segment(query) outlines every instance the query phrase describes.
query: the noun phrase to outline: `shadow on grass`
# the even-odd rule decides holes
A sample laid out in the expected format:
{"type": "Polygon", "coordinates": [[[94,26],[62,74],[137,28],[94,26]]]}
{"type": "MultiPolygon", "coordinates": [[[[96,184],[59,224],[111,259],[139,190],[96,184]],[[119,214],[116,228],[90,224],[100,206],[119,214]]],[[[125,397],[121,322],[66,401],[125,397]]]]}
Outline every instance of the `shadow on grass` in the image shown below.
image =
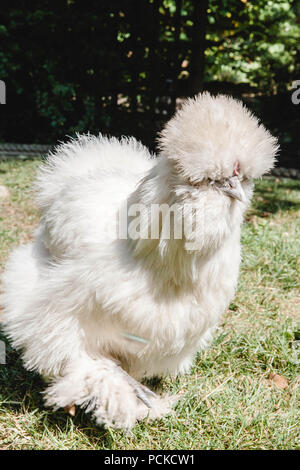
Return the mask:
{"type": "Polygon", "coordinates": [[[26,370],[23,366],[20,354],[11,348],[6,338],[0,331],[0,340],[4,341],[7,349],[6,354],[6,364],[0,364],[0,392],[1,408],[9,412],[17,413],[32,412],[38,410],[41,414],[41,420],[36,426],[36,432],[41,434],[41,439],[44,432],[44,426],[55,435],[59,431],[67,435],[71,427],[70,420],[72,420],[75,427],[79,432],[87,437],[91,446],[96,446],[100,448],[110,448],[112,442],[112,438],[109,432],[103,428],[95,425],[89,415],[85,414],[83,410],[76,408],[76,417],[71,417],[62,409],[55,411],[45,407],[43,399],[43,392],[46,388],[46,384],[38,374],[26,370]]]}
{"type": "Polygon", "coordinates": [[[277,183],[273,180],[265,181],[257,183],[255,189],[255,196],[252,207],[251,212],[258,216],[267,217],[280,211],[289,212],[294,212],[300,209],[300,203],[296,201],[292,191],[300,191],[300,181],[296,180],[281,180],[277,183]]]}
{"type": "Polygon", "coordinates": [[[268,213],[273,214],[279,211],[284,211],[288,212],[292,211],[296,211],[300,208],[300,204],[285,200],[270,198],[264,195],[263,201],[256,201],[253,208],[257,213],[257,215],[261,215],[259,214],[265,215],[265,213],[268,213]]]}
{"type": "Polygon", "coordinates": [[[283,180],[278,183],[277,184],[278,189],[284,190],[288,189],[296,191],[300,191],[300,180],[287,180],[285,181],[283,180]]]}
{"type": "Polygon", "coordinates": [[[20,155],[6,156],[1,156],[0,159],[0,166],[3,161],[4,163],[11,162],[15,164],[15,163],[20,162],[20,163],[23,162],[36,160],[40,160],[46,157],[44,156],[46,155],[41,155],[35,154],[37,155],[32,155],[18,154],[20,155]]]}

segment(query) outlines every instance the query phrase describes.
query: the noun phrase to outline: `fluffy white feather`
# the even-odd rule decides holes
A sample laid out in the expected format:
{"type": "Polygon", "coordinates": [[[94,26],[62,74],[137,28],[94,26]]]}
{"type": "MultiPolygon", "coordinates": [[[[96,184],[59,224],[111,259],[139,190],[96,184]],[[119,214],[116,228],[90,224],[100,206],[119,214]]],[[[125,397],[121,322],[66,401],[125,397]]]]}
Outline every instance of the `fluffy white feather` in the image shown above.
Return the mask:
{"type": "Polygon", "coordinates": [[[160,417],[169,412],[173,401],[172,397],[151,396],[149,392],[133,380],[188,372],[197,351],[210,343],[212,334],[235,292],[240,264],[240,228],[244,212],[250,202],[252,191],[252,178],[260,176],[272,167],[277,149],[276,141],[242,104],[228,97],[202,94],[187,102],[166,126],[160,137],[160,155],[156,159],[133,138],[117,140],[113,138],[82,136],[58,147],[41,168],[36,181],[37,200],[41,213],[41,220],[33,243],[17,248],[9,258],[3,277],[3,292],[1,302],[4,308],[3,325],[14,346],[22,349],[25,367],[39,372],[51,382],[45,392],[47,404],[56,407],[79,405],[91,411],[99,424],[129,428],[139,419],[160,417]],[[115,233],[117,216],[121,208],[142,203],[146,210],[138,216],[140,224],[147,227],[151,204],[176,204],[180,209],[190,204],[201,212],[202,222],[196,233],[197,250],[188,249],[187,238],[163,238],[164,216],[159,223],[159,237],[154,239],[110,237],[108,233],[115,233]],[[230,196],[222,190],[223,181],[235,174],[244,196],[244,203],[230,196]],[[142,337],[146,342],[131,341],[127,335],[142,337]],[[139,397],[143,392],[147,395],[151,408],[139,397]]]}

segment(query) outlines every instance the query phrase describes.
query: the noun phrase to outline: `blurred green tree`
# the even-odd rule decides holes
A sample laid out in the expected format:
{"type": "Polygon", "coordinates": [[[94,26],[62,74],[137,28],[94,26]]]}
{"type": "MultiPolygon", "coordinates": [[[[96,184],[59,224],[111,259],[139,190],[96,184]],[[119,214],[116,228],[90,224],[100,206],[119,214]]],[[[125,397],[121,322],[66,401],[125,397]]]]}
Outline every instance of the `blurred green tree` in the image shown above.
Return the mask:
{"type": "Polygon", "coordinates": [[[6,81],[7,105],[0,107],[0,140],[8,142],[51,143],[77,132],[120,134],[134,134],[153,148],[156,132],[175,109],[177,97],[190,96],[205,88],[213,92],[227,92],[244,99],[264,120],[280,138],[286,155],[294,162],[300,147],[296,141],[298,137],[299,110],[290,100],[292,81],[300,78],[299,67],[299,2],[292,0],[222,0],[113,0],[91,0],[87,3],[82,0],[2,0],[0,8],[0,79],[6,81]]]}

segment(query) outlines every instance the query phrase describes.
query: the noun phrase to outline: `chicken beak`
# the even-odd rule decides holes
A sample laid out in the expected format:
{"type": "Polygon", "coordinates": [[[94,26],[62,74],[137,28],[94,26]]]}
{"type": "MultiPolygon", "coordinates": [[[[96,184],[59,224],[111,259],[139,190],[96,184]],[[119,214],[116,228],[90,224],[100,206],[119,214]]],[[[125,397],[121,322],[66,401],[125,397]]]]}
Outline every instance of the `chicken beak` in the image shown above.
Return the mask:
{"type": "Polygon", "coordinates": [[[217,187],[228,196],[234,199],[236,199],[242,202],[246,202],[246,196],[239,179],[238,176],[234,176],[227,178],[224,183],[220,186],[217,187]]]}

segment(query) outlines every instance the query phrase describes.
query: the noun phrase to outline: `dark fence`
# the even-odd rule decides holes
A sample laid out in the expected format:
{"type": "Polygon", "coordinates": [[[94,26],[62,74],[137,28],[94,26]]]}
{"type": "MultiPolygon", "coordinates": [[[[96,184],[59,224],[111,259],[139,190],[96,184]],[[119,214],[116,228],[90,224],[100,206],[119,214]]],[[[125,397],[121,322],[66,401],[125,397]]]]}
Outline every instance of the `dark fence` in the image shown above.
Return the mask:
{"type": "MultiPolygon", "coordinates": [[[[247,84],[234,85],[229,82],[214,82],[209,74],[204,74],[204,65],[209,70],[210,64],[205,57],[205,51],[212,41],[207,39],[206,31],[209,25],[212,38],[214,33],[214,25],[207,22],[207,8],[211,3],[211,9],[216,2],[176,0],[116,0],[112,1],[48,0],[3,0],[0,10],[0,34],[1,40],[0,63],[0,78],[6,82],[6,105],[0,107],[0,141],[5,142],[52,144],[78,132],[104,133],[114,135],[134,135],[153,149],[155,145],[155,137],[165,121],[173,114],[180,97],[190,96],[204,89],[209,89],[212,93],[225,92],[243,99],[280,138],[282,148],[282,165],[298,166],[299,132],[299,110],[291,102],[288,92],[270,96],[259,93],[247,84]]],[[[244,7],[243,2],[236,2],[237,16],[244,7]]]]}

